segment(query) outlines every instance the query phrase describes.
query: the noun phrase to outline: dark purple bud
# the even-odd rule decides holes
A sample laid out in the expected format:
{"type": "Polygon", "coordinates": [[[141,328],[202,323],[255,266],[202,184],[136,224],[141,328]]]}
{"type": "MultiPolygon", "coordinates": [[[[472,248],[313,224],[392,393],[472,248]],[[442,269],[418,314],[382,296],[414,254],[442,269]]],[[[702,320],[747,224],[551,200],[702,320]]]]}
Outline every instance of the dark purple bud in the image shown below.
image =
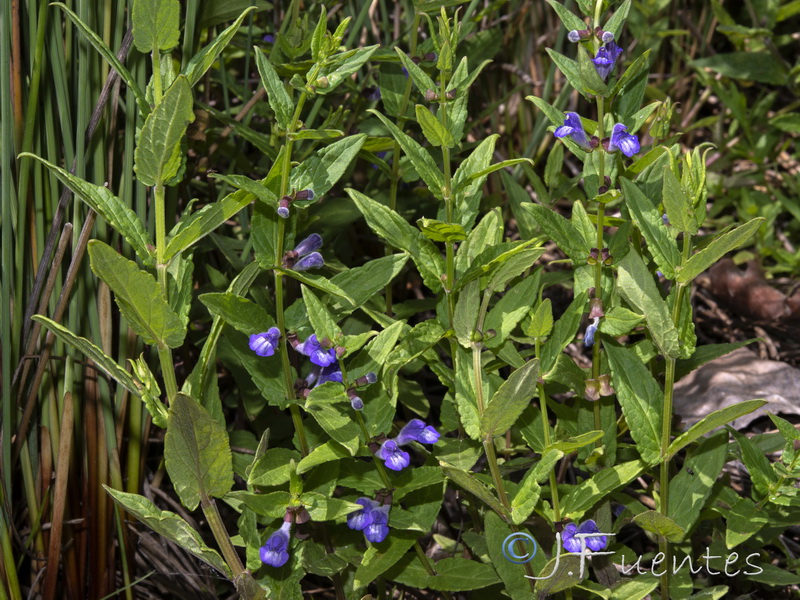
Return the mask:
{"type": "MultiPolygon", "coordinates": [[[[301,191],[296,192],[295,197],[298,200],[312,200],[315,198],[315,194],[312,189],[299,190],[301,191]]],[[[320,243],[321,246],[321,240],[320,243]]]]}
{"type": "Polygon", "coordinates": [[[369,101],[377,101],[381,99],[381,93],[379,87],[367,87],[362,90],[362,94],[365,99],[369,101]]]}
{"type": "Polygon", "coordinates": [[[355,396],[351,398],[351,406],[354,410],[359,411],[363,409],[364,408],[364,404],[362,399],[357,396],[355,396]]]}
{"type": "Polygon", "coordinates": [[[314,252],[297,261],[293,268],[296,271],[304,271],[306,270],[320,268],[324,266],[324,260],[320,253],[314,252]]]}
{"type": "Polygon", "coordinates": [[[261,40],[267,43],[274,43],[275,41],[275,37],[271,34],[265,34],[261,40]]]}
{"type": "Polygon", "coordinates": [[[266,332],[251,335],[249,339],[249,345],[250,349],[260,356],[265,357],[273,355],[275,353],[280,336],[280,330],[276,327],[272,327],[266,332]]]}
{"type": "Polygon", "coordinates": [[[422,57],[422,60],[426,62],[433,62],[437,60],[437,54],[434,52],[429,52],[422,57]]]}
{"type": "Polygon", "coordinates": [[[448,100],[454,100],[457,96],[457,89],[453,89],[448,91],[447,91],[445,95],[448,100]]]}
{"type": "Polygon", "coordinates": [[[580,30],[573,30],[568,33],[568,41],[575,43],[588,39],[591,35],[589,29],[584,29],[580,30]]]}

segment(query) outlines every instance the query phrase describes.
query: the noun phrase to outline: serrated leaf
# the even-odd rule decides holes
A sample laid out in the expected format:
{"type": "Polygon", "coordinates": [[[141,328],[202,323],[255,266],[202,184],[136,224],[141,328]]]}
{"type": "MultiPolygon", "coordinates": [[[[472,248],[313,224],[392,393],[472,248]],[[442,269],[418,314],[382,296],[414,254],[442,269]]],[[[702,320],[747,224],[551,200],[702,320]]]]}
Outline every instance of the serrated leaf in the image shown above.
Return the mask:
{"type": "Polygon", "coordinates": [[[582,30],[587,29],[586,23],[571,11],[565,8],[561,3],[556,0],[547,0],[548,4],[555,10],[567,31],[576,30],[582,30]]]}
{"type": "Polygon", "coordinates": [[[176,348],[182,344],[186,333],[180,318],[169,306],[162,296],[160,287],[153,276],[142,270],[133,262],[121,256],[109,246],[97,240],[91,240],[88,245],[88,249],[92,270],[98,277],[107,283],[114,294],[121,312],[129,322],[130,327],[148,344],[176,348]]]}
{"type": "Polygon", "coordinates": [[[312,389],[305,403],[305,410],[311,415],[330,437],[348,449],[353,457],[359,448],[361,431],[353,417],[353,411],[341,384],[329,382],[312,389]]]}
{"type": "Polygon", "coordinates": [[[502,297],[488,313],[484,322],[484,332],[495,331],[495,336],[486,340],[486,345],[492,349],[502,345],[528,311],[532,300],[537,296],[540,280],[539,271],[536,275],[526,277],[507,290],[502,297]]]}
{"type": "Polygon", "coordinates": [[[355,306],[355,302],[349,294],[331,281],[322,276],[300,271],[296,271],[292,269],[285,269],[275,265],[275,270],[300,282],[329,294],[343,298],[355,306]]]}
{"type": "Polygon", "coordinates": [[[439,121],[430,111],[427,107],[417,104],[415,108],[417,121],[421,127],[425,137],[432,146],[439,147],[445,147],[452,148],[455,144],[452,134],[439,121]]]}
{"type": "Polygon", "coordinates": [[[559,355],[574,338],[580,324],[587,297],[585,291],[576,296],[556,323],[550,337],[542,347],[541,356],[541,370],[545,375],[553,368],[559,355]]]}
{"type": "Polygon", "coordinates": [[[584,513],[597,503],[608,497],[611,492],[622,487],[645,471],[648,466],[643,460],[636,460],[615,465],[597,472],[590,478],[571,488],[562,499],[562,515],[578,521],[584,513]]]}
{"type": "Polygon", "coordinates": [[[685,534],[684,530],[671,519],[654,510],[650,510],[637,514],[632,521],[644,529],[664,538],[668,541],[675,543],[681,542],[685,534]]]}
{"type": "Polygon", "coordinates": [[[530,203],[522,203],[523,209],[530,213],[536,222],[542,229],[573,261],[577,265],[584,264],[589,254],[589,249],[583,237],[576,227],[568,220],[552,210],[546,207],[530,203]]]}
{"type": "Polygon", "coordinates": [[[312,521],[317,522],[336,520],[358,510],[362,510],[364,506],[338,498],[328,497],[315,492],[305,492],[300,497],[300,501],[306,506],[312,521]]]}
{"type": "Polygon", "coordinates": [[[661,353],[668,357],[677,358],[680,353],[680,347],[677,330],[674,324],[666,302],[662,299],[651,274],[636,251],[631,251],[620,261],[618,269],[618,288],[623,298],[641,314],[643,314],[653,338],[661,353]]]}
{"type": "Polygon", "coordinates": [[[420,176],[434,195],[441,198],[444,179],[442,173],[437,166],[430,154],[423,147],[410,137],[401,131],[397,126],[384,116],[378,112],[373,110],[368,110],[372,113],[384,124],[401,147],[410,160],[420,176]]]}
{"type": "Polygon", "coordinates": [[[437,292],[443,287],[440,277],[445,271],[441,255],[437,248],[417,230],[410,225],[394,211],[359,192],[348,188],[346,192],[354,202],[371,228],[390,244],[406,252],[414,261],[425,283],[432,291],[437,292]]]}
{"type": "Polygon", "coordinates": [[[390,534],[386,540],[378,544],[372,544],[364,554],[362,559],[355,572],[355,586],[360,587],[370,584],[401,559],[414,544],[419,536],[418,532],[406,531],[397,531],[390,534]]]}
{"type": "Polygon", "coordinates": [[[669,166],[665,166],[663,170],[663,186],[662,191],[664,207],[671,226],[676,228],[677,231],[686,232],[693,234],[697,234],[698,228],[694,215],[691,198],[686,195],[679,181],[669,166]]]}
{"type": "Polygon", "coordinates": [[[341,331],[327,309],[307,286],[301,286],[303,298],[307,309],[307,313],[313,329],[319,340],[327,339],[335,342],[341,334],[341,331]]]}
{"type": "Polygon", "coordinates": [[[343,53],[329,58],[328,62],[331,66],[327,68],[323,68],[320,73],[321,77],[327,78],[327,85],[316,87],[316,93],[320,95],[325,95],[331,92],[360,68],[372,55],[377,49],[379,45],[374,45],[352,50],[348,50],[343,53]]]}
{"type": "Polygon", "coordinates": [[[268,102],[274,113],[278,124],[284,130],[288,129],[291,123],[292,115],[294,108],[292,101],[277,73],[275,69],[261,49],[256,46],[254,50],[256,61],[256,65],[260,75],[262,83],[267,92],[268,102]]]}
{"type": "Polygon", "coordinates": [[[170,407],[169,420],[165,441],[164,457],[168,474],[183,505],[191,510],[195,509],[202,500],[211,497],[222,497],[230,491],[233,484],[233,474],[231,454],[227,432],[197,401],[182,393],[177,393],[170,407]]]}
{"type": "Polygon", "coordinates": [[[57,178],[112,226],[119,233],[125,238],[145,265],[153,266],[155,262],[152,254],[148,247],[152,242],[141,221],[133,210],[126,205],[105,186],[92,184],[37,156],[27,153],[22,153],[19,157],[31,157],[45,165],[57,178]]]}
{"type": "MultiPolygon", "coordinates": [[[[317,199],[328,192],[341,178],[362,147],[367,138],[366,134],[357,134],[338,141],[317,151],[313,156],[307,159],[292,171],[290,184],[293,189],[302,190],[309,189],[313,190],[317,199]]],[[[295,206],[303,206],[303,201],[296,201],[295,206]]]]}
{"type": "Polygon", "coordinates": [[[624,307],[616,306],[611,309],[601,320],[599,330],[611,336],[616,337],[627,334],[642,321],[644,320],[644,316],[633,312],[624,307]]]}
{"type": "Polygon", "coordinates": [[[132,12],[133,35],[135,47],[142,53],[147,54],[154,50],[165,51],[172,49],[179,43],[180,7],[178,0],[134,0],[132,12]]]}
{"type": "Polygon", "coordinates": [[[769,516],[768,511],[761,508],[749,498],[742,497],[733,505],[725,516],[726,520],[726,547],[731,550],[760,531],[763,527],[769,523],[769,516]]]}
{"type": "Polygon", "coordinates": [[[186,77],[180,75],[165,93],[161,101],[147,117],[141,131],[135,153],[134,169],[140,182],[148,186],[167,182],[177,173],[178,165],[173,159],[177,147],[178,149],[188,126],[194,119],[192,91],[186,77]]]}
{"type": "Polygon", "coordinates": [[[579,66],[577,62],[549,48],[545,48],[551,59],[562,72],[565,76],[572,87],[585,96],[586,94],[583,89],[583,84],[579,66]]]}
{"type": "Polygon", "coordinates": [[[275,209],[278,205],[278,198],[267,186],[267,178],[257,181],[245,176],[239,175],[224,175],[210,172],[209,177],[229,184],[237,189],[246,191],[260,201],[266,203],[275,209]]]}
{"type": "Polygon", "coordinates": [[[609,31],[614,34],[615,38],[618,38],[620,30],[626,19],[631,5],[631,0],[624,0],[611,17],[608,19],[603,27],[605,31],[609,31]]]}
{"type": "Polygon", "coordinates": [[[741,452],[742,461],[747,468],[753,481],[753,486],[764,494],[769,486],[777,480],[777,476],[763,452],[759,449],[751,439],[732,428],[727,428],[736,440],[740,448],[741,452]]]}
{"type": "Polygon", "coordinates": [[[452,223],[447,223],[433,219],[422,218],[417,221],[417,225],[425,236],[432,241],[439,242],[457,242],[465,240],[467,236],[463,228],[458,224],[452,223]]]}
{"type": "Polygon", "coordinates": [[[459,469],[443,461],[439,461],[445,476],[452,480],[454,483],[480,500],[504,519],[509,518],[507,511],[490,490],[473,475],[465,470],[459,469]]]}
{"type": "Polygon", "coordinates": [[[636,184],[622,177],[621,182],[627,206],[630,210],[634,220],[637,226],[644,236],[655,261],[659,268],[669,280],[675,277],[675,269],[680,264],[681,256],[676,243],[664,224],[658,211],[653,203],[639,188],[636,184]]]}
{"type": "Polygon", "coordinates": [[[96,366],[136,396],[141,396],[142,394],[130,374],[115,361],[104,353],[100,348],[87,339],[77,335],[65,327],[41,315],[32,315],[32,320],[41,323],[51,331],[59,339],[77,349],[91,359],[96,366]]]}
{"type": "Polygon", "coordinates": [[[700,421],[694,425],[687,431],[675,438],[669,446],[667,456],[667,460],[671,460],[680,450],[706,434],[742,416],[750,413],[767,404],[767,400],[749,400],[715,411],[705,417],[700,421]]]}
{"type": "Polygon", "coordinates": [[[546,298],[538,305],[531,318],[531,322],[526,333],[532,337],[537,338],[545,338],[549,335],[553,328],[553,323],[552,304],[550,299],[546,298]]]}
{"type": "Polygon", "coordinates": [[[301,474],[310,470],[315,466],[351,456],[349,451],[343,446],[337,442],[330,440],[315,448],[305,457],[301,459],[297,466],[297,473],[301,474]]]}
{"type": "Polygon", "coordinates": [[[481,432],[488,436],[502,434],[510,428],[521,414],[535,394],[539,371],[539,361],[535,359],[530,361],[523,367],[514,371],[493,396],[481,418],[481,432]]]}
{"type": "Polygon", "coordinates": [[[300,460],[300,453],[295,450],[284,448],[270,448],[254,462],[248,477],[248,485],[271,486],[277,486],[290,481],[291,459],[296,462],[300,460]]]}
{"type": "Polygon", "coordinates": [[[678,283],[684,284],[689,282],[715,263],[728,252],[738,248],[745,244],[765,221],[764,217],[758,217],[728,232],[717,237],[705,248],[691,257],[679,272],[676,279],[678,283]]]}
{"type": "Polygon", "coordinates": [[[232,574],[226,563],[219,554],[204,543],[200,534],[178,515],[169,511],[162,511],[150,500],[142,496],[113,489],[103,484],[103,487],[109,495],[128,512],[160,535],[168,539],[219,571],[226,577],[231,578],[232,574]]]}
{"type": "Polygon", "coordinates": [[[436,91],[437,87],[431,78],[399,48],[395,47],[395,51],[399,57],[400,61],[407,71],[411,79],[421,94],[424,96],[428,90],[436,91]]]}
{"type": "Polygon", "coordinates": [[[651,373],[631,349],[611,344],[604,344],[611,368],[613,385],[638,451],[644,461],[653,465],[660,460],[660,440],[662,421],[663,392],[651,373]]]}
{"type": "Polygon", "coordinates": [[[249,300],[230,292],[223,293],[209,293],[200,295],[198,299],[208,308],[211,314],[220,318],[226,323],[245,334],[250,335],[263,332],[274,325],[274,319],[262,308],[249,300]]]}

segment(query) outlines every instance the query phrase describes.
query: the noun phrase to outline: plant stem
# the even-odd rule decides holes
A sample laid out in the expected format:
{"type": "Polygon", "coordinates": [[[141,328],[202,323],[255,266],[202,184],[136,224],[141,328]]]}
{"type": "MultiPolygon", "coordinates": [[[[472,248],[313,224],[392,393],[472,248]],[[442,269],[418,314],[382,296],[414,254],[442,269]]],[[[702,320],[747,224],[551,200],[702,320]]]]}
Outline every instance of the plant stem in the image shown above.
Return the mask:
{"type": "MultiPolygon", "coordinates": [[[[598,331],[595,337],[595,342],[593,346],[592,365],[592,377],[596,382],[600,376],[601,364],[602,338],[598,331]]],[[[598,203],[596,222],[596,249],[601,250],[604,245],[603,237],[605,204],[598,203]]],[[[602,301],[602,275],[603,261],[599,258],[594,266],[595,297],[602,301]]],[[[597,137],[602,140],[604,136],[604,98],[597,97],[598,120],[597,137]]],[[[603,186],[605,177],[605,151],[600,147],[599,152],[598,179],[599,178],[598,186],[603,186]]],[[[594,425],[595,430],[602,430],[601,413],[601,405],[599,400],[592,402],[593,407],[594,425]]],[[[598,2],[598,6],[595,21],[599,21],[599,8],[602,2],[598,2]]],[[[596,441],[597,448],[602,445],[602,437],[596,441]]]]}
{"type": "Polygon", "coordinates": [[[201,500],[201,507],[225,560],[232,572],[232,579],[236,580],[241,573],[245,570],[243,565],[231,542],[230,538],[225,528],[224,524],[213,499],[205,496],[201,500]]]}
{"type": "MultiPolygon", "coordinates": [[[[274,272],[277,326],[280,332],[279,350],[287,397],[293,401],[295,397],[291,368],[286,340],[283,289],[283,274],[275,268],[274,272]]],[[[295,109],[287,134],[287,138],[284,148],[279,198],[287,194],[291,169],[291,158],[293,142],[291,135],[296,130],[302,110],[307,99],[307,92],[302,92],[295,109]]],[[[299,406],[293,403],[289,407],[294,427],[297,433],[303,457],[309,454],[309,450],[299,406]]],[[[278,217],[274,259],[276,267],[283,262],[285,234],[285,219],[278,217]]]]}
{"type": "MultiPolygon", "coordinates": [[[[153,189],[156,214],[155,218],[156,234],[156,266],[158,279],[164,299],[168,302],[169,297],[167,275],[166,270],[167,266],[164,262],[164,256],[166,244],[165,190],[162,182],[157,182],[153,189]]],[[[178,391],[171,350],[168,346],[159,344],[158,349],[159,360],[166,389],[168,401],[171,403],[178,391]]]]}
{"type": "MultiPolygon", "coordinates": [[[[542,416],[543,440],[546,449],[550,444],[549,417],[548,415],[547,398],[542,382],[537,382],[537,388],[539,396],[542,416]]],[[[560,509],[560,504],[557,486],[557,479],[554,469],[549,476],[549,481],[553,510],[553,519],[556,523],[561,520],[560,509]]],[[[540,352],[541,340],[537,337],[535,340],[535,355],[538,360],[540,357],[540,352]]]]}

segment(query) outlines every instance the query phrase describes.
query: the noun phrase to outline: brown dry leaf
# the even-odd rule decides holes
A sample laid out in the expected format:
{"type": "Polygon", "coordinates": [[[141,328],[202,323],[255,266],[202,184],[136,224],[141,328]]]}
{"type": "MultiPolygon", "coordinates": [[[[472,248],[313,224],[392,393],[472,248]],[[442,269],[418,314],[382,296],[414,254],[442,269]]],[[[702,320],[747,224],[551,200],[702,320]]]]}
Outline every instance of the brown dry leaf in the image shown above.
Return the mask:
{"type": "Polygon", "coordinates": [[[779,320],[800,318],[800,295],[796,294],[788,299],[785,294],[769,285],[755,261],[750,261],[745,271],[741,272],[731,259],[726,258],[714,265],[709,272],[709,289],[716,298],[741,315],[752,318],[757,321],[772,322],[779,320]]]}

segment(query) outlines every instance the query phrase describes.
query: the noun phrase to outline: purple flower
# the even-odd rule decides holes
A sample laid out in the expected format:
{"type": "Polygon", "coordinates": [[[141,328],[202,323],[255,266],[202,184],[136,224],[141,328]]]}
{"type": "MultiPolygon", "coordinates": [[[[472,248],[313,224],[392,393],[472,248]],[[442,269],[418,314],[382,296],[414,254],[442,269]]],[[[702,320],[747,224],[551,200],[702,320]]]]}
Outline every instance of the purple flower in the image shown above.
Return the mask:
{"type": "Polygon", "coordinates": [[[351,407],[355,410],[359,411],[363,409],[364,405],[363,400],[359,397],[354,395],[351,399],[351,407]]]}
{"type": "Polygon", "coordinates": [[[403,445],[412,441],[416,441],[427,444],[434,444],[439,439],[440,435],[434,427],[425,425],[423,421],[419,419],[412,419],[402,429],[396,439],[397,445],[403,445]]]}
{"type": "Polygon", "coordinates": [[[370,514],[370,523],[363,529],[366,539],[373,543],[379,543],[385,540],[389,532],[388,521],[388,514],[390,509],[390,505],[382,505],[374,508],[370,514]]]}
{"type": "Polygon", "coordinates": [[[315,233],[310,235],[295,246],[294,251],[299,256],[303,256],[320,249],[323,243],[322,237],[318,234],[315,233]]]}
{"type": "Polygon", "coordinates": [[[384,462],[386,467],[395,471],[400,471],[410,464],[410,457],[408,453],[400,449],[396,441],[388,438],[381,446],[377,454],[384,462]]]}
{"type": "Polygon", "coordinates": [[[605,81],[614,68],[617,59],[623,50],[613,41],[601,47],[592,61],[593,62],[600,77],[605,81]]]}
{"type": "Polygon", "coordinates": [[[260,557],[263,563],[276,567],[282,567],[289,560],[288,545],[290,540],[291,522],[285,521],[280,528],[270,536],[264,546],[260,547],[260,557]]]}
{"type": "MultiPolygon", "coordinates": [[[[595,534],[600,533],[594,520],[588,520],[581,524],[570,523],[566,525],[561,535],[564,549],[572,553],[581,553],[581,539],[574,537],[578,534],[595,534]]],[[[593,537],[584,537],[586,548],[594,552],[600,551],[606,548],[608,543],[607,535],[593,537]]]]}
{"type": "MultiPolygon", "coordinates": [[[[322,237],[318,234],[312,234],[303,240],[292,250],[285,253],[283,260],[283,264],[284,268],[301,271],[324,266],[324,259],[318,251],[321,247],[323,242],[322,237]]],[[[313,192],[305,191],[311,193],[310,198],[313,198],[313,192]]]]}
{"type": "Polygon", "coordinates": [[[356,500],[356,503],[362,505],[362,509],[349,514],[347,517],[347,524],[350,529],[361,531],[372,522],[371,513],[378,503],[366,497],[361,497],[356,500]]]}
{"type": "MultiPolygon", "coordinates": [[[[303,342],[295,346],[295,350],[300,353],[309,357],[312,363],[320,367],[328,367],[337,362],[336,352],[333,348],[327,349],[323,348],[317,339],[316,334],[312,334],[303,342]]],[[[329,377],[333,374],[329,372],[329,377]]],[[[328,380],[336,380],[332,378],[328,380]]],[[[341,382],[341,375],[339,381],[341,382]]]]}
{"type": "Polygon", "coordinates": [[[321,368],[317,385],[321,385],[329,381],[341,383],[343,382],[343,377],[340,366],[337,361],[328,366],[321,368]]]}
{"type": "Polygon", "coordinates": [[[592,149],[590,141],[583,128],[581,120],[578,114],[574,112],[567,112],[564,124],[556,129],[554,133],[555,137],[559,138],[570,137],[582,148],[588,151],[592,149]]]}
{"type": "Polygon", "coordinates": [[[273,327],[265,332],[251,335],[249,339],[249,345],[250,349],[260,356],[265,357],[273,355],[277,348],[278,341],[280,337],[280,332],[277,327],[273,327]]]}
{"type": "Polygon", "coordinates": [[[303,257],[295,263],[293,270],[298,271],[304,271],[310,269],[320,268],[324,266],[324,260],[322,256],[319,252],[314,252],[303,257]]]}
{"type": "Polygon", "coordinates": [[[265,34],[262,39],[264,42],[269,43],[274,43],[275,39],[273,35],[271,34],[265,34]]]}
{"type": "Polygon", "coordinates": [[[628,129],[624,124],[618,123],[613,126],[609,144],[608,145],[608,151],[611,152],[621,151],[626,156],[631,157],[640,151],[640,144],[637,136],[627,133],[628,129]]]}
{"type": "Polygon", "coordinates": [[[594,337],[599,325],[599,317],[594,317],[592,322],[587,328],[583,339],[584,345],[588,348],[594,345],[594,337]]]}

